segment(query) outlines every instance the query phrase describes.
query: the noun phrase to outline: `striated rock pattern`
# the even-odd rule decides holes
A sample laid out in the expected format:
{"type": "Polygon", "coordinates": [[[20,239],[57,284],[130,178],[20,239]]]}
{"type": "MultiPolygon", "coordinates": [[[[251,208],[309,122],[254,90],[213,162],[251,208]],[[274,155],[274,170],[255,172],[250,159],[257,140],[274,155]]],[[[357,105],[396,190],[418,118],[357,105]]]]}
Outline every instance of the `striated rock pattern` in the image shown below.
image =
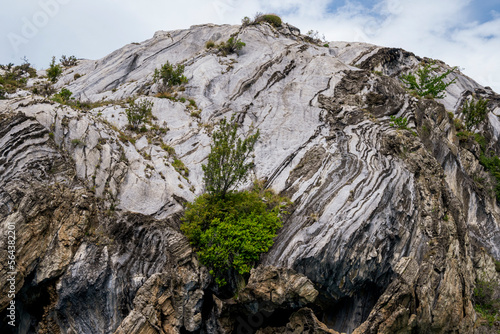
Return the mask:
{"type": "MultiPolygon", "coordinates": [[[[16,225],[16,297],[19,333],[464,333],[481,332],[479,316],[474,310],[472,297],[477,278],[500,282],[493,259],[500,260],[500,211],[493,192],[495,181],[479,162],[482,147],[472,139],[460,140],[453,120],[460,117],[463,100],[472,94],[488,99],[488,120],[480,129],[488,149],[500,155],[500,96],[458,72],[449,75],[457,81],[447,88],[447,96],[442,101],[415,97],[402,88],[398,75],[416,69],[423,59],[405,51],[360,43],[332,42],[326,47],[311,43],[289,24],[277,29],[265,23],[246,27],[203,25],[184,30],[157,32],[152,39],[124,47],[99,60],[82,60],[78,66],[66,69],[56,88],[67,87],[78,101],[94,104],[90,111],[65,106],[25,91],[0,101],[0,261],[7,263],[7,224],[16,225]],[[206,269],[198,264],[196,256],[179,229],[184,204],[203,192],[201,165],[209,152],[211,132],[219,119],[236,114],[243,132],[257,126],[262,134],[255,151],[253,177],[266,180],[266,186],[291,198],[294,203],[270,252],[264,255],[235,299],[216,288],[206,269]],[[153,71],[166,62],[184,65],[189,84],[168,99],[156,97],[161,88],[153,82],[153,71]],[[153,102],[152,120],[143,134],[127,130],[127,99],[135,97],[153,102]],[[209,40],[219,43],[235,35],[247,44],[239,54],[223,56],[204,45],[209,40]],[[409,131],[390,126],[390,116],[408,118],[409,131]],[[196,106],[178,99],[182,97],[196,101],[196,106]]],[[[2,279],[0,306],[2,321],[6,316],[8,283],[2,279]]],[[[1,333],[11,330],[3,321],[1,333]]],[[[1,265],[1,278],[9,271],[1,265]]],[[[438,61],[443,70],[450,67],[438,61]]]]}

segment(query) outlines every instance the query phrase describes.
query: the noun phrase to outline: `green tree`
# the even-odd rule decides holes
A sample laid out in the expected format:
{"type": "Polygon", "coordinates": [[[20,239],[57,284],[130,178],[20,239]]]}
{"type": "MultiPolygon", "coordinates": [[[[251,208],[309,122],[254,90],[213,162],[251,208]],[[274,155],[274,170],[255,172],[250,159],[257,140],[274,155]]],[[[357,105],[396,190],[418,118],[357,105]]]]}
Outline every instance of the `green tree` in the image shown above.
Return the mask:
{"type": "Polygon", "coordinates": [[[436,62],[430,62],[417,70],[417,77],[412,73],[406,75],[402,75],[400,78],[407,88],[415,92],[419,96],[429,96],[435,98],[445,98],[445,89],[456,81],[456,78],[446,83],[443,81],[447,76],[455,71],[456,67],[453,68],[440,75],[434,75],[431,73],[439,71],[439,66],[433,66],[436,62]]]}
{"type": "Polygon", "coordinates": [[[277,231],[282,225],[281,218],[290,202],[289,200],[276,194],[271,190],[264,189],[259,183],[255,183],[252,191],[233,192],[229,193],[223,198],[206,194],[201,195],[192,203],[188,203],[181,229],[195,248],[201,263],[207,266],[219,286],[227,285],[227,278],[233,275],[247,275],[258,261],[261,254],[267,252],[272,245],[277,231]]]}
{"type": "Polygon", "coordinates": [[[51,82],[56,82],[58,78],[62,73],[63,72],[60,65],[56,64],[55,61],[55,56],[54,56],[49,67],[46,72],[47,76],[51,82]]]}
{"type": "Polygon", "coordinates": [[[137,102],[135,100],[131,100],[129,108],[126,109],[126,114],[129,124],[134,130],[138,128],[140,124],[147,120],[151,115],[153,104],[151,101],[144,100],[137,102]]]}
{"type": "Polygon", "coordinates": [[[245,181],[249,170],[254,164],[247,161],[249,157],[252,153],[256,142],[260,135],[259,131],[242,139],[237,136],[238,125],[233,115],[229,123],[225,118],[220,121],[219,126],[219,130],[214,132],[212,136],[213,141],[207,164],[202,166],[204,174],[204,181],[207,192],[211,195],[223,198],[232,189],[238,186],[240,183],[245,181]]]}
{"type": "Polygon", "coordinates": [[[462,112],[464,115],[464,120],[467,131],[471,131],[480,124],[485,121],[486,117],[488,113],[487,105],[489,100],[482,99],[476,100],[473,97],[470,101],[468,100],[465,101],[462,107],[462,112]]]}
{"type": "Polygon", "coordinates": [[[155,69],[153,77],[154,82],[159,82],[160,80],[164,87],[170,87],[183,84],[188,82],[188,79],[183,75],[184,71],[184,65],[175,65],[175,66],[171,64],[167,61],[160,69],[155,69]]]}

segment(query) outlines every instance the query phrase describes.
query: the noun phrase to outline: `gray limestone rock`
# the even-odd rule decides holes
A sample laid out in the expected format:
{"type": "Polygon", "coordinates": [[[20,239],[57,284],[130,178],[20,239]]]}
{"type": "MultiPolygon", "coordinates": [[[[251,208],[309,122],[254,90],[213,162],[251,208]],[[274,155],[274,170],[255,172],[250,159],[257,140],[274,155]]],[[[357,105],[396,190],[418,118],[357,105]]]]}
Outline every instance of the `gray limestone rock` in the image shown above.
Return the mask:
{"type": "MultiPolygon", "coordinates": [[[[228,333],[239,328],[234,319],[267,313],[258,326],[250,326],[253,332],[268,333],[273,327],[287,333],[373,333],[445,332],[472,333],[478,318],[471,299],[477,278],[486,275],[490,281],[500,281],[491,257],[500,261],[500,209],[493,193],[496,182],[480,163],[481,148],[474,139],[459,140],[453,118],[460,118],[462,101],[472,94],[489,99],[487,123],[480,127],[490,152],[500,155],[500,96],[457,71],[449,77],[457,79],[442,100],[416,98],[402,87],[398,75],[417,69],[422,59],[406,51],[361,43],[331,42],[327,48],[310,42],[294,27],[286,24],[278,30],[267,24],[245,26],[205,25],[157,34],[140,44],[129,44],[99,60],[85,60],[65,71],[54,88],[68,88],[81,107],[62,105],[24,90],[0,101],[0,262],[7,263],[7,226],[15,226],[17,238],[17,271],[15,287],[18,296],[21,332],[104,333],[228,333]],[[258,127],[262,136],[256,146],[252,177],[266,181],[265,185],[295,202],[269,252],[265,254],[235,301],[214,294],[213,282],[179,228],[185,204],[203,192],[202,166],[209,152],[211,134],[219,119],[236,114],[242,133],[258,127]],[[184,65],[188,84],[172,89],[170,99],[161,98],[161,87],[153,82],[154,70],[167,62],[184,65]],[[151,120],[140,133],[128,129],[126,113],[130,97],[154,102],[151,120]],[[239,53],[225,56],[204,46],[209,39],[218,44],[233,35],[247,44],[239,53]],[[390,126],[390,116],[408,118],[408,130],[390,126]]],[[[1,293],[0,310],[5,310],[9,300],[1,293]]],[[[2,292],[8,288],[6,280],[1,281],[2,292]]],[[[450,67],[438,61],[443,71],[450,67]]],[[[8,275],[2,266],[0,278],[8,275]]]]}

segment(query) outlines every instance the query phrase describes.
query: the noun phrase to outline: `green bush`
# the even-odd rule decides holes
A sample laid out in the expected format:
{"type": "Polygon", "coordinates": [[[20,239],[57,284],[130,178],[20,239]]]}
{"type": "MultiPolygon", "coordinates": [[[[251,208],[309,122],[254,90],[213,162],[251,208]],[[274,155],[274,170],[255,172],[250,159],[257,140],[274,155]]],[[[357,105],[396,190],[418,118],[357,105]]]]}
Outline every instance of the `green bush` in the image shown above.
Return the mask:
{"type": "Polygon", "coordinates": [[[444,98],[445,94],[444,92],[447,87],[457,81],[454,79],[447,83],[443,81],[448,75],[454,72],[456,68],[451,69],[440,75],[434,75],[431,73],[439,70],[438,66],[433,67],[436,62],[431,62],[418,69],[416,75],[412,73],[406,75],[402,75],[400,78],[407,88],[421,97],[444,98]]]}
{"type": "Polygon", "coordinates": [[[130,107],[126,109],[126,114],[129,124],[134,130],[138,129],[139,125],[144,122],[150,117],[152,116],[151,111],[152,111],[153,103],[149,101],[145,100],[136,103],[136,101],[134,100],[130,102],[130,107]]]}
{"type": "Polygon", "coordinates": [[[462,112],[464,115],[464,120],[467,131],[471,131],[485,121],[488,111],[487,107],[488,101],[483,99],[475,100],[473,97],[470,101],[468,100],[465,101],[462,107],[462,112]]]}
{"type": "Polygon", "coordinates": [[[391,127],[395,127],[399,129],[403,129],[408,130],[408,119],[403,117],[396,117],[393,115],[391,116],[390,117],[391,120],[390,125],[391,127]]]}
{"type": "Polygon", "coordinates": [[[246,191],[227,194],[225,198],[205,194],[200,196],[192,203],[188,204],[181,229],[188,238],[190,242],[196,249],[200,261],[210,269],[210,273],[214,276],[218,285],[223,286],[227,283],[226,278],[229,272],[233,270],[241,275],[247,274],[259,259],[261,254],[267,252],[273,244],[273,239],[276,235],[276,231],[281,227],[280,213],[285,206],[280,204],[270,208],[264,203],[258,191],[246,191]]]}
{"type": "Polygon", "coordinates": [[[456,118],[453,120],[456,131],[460,131],[464,129],[465,129],[465,128],[461,120],[457,118],[456,118]]]}
{"type": "Polygon", "coordinates": [[[221,55],[226,56],[230,54],[235,53],[239,55],[238,51],[240,51],[246,44],[239,39],[235,39],[234,37],[230,37],[225,44],[223,41],[220,45],[219,43],[218,50],[223,54],[221,55]]]}
{"type": "Polygon", "coordinates": [[[60,66],[55,63],[55,57],[53,57],[50,65],[46,72],[47,76],[51,82],[56,82],[59,77],[62,73],[63,72],[60,66]]]}
{"type": "Polygon", "coordinates": [[[473,298],[474,308],[478,314],[482,317],[487,320],[490,327],[493,326],[494,322],[500,320],[500,299],[495,298],[496,294],[497,296],[498,285],[495,281],[488,281],[477,279],[475,288],[473,292],[473,298]]]}
{"type": "Polygon", "coordinates": [[[173,162],[172,165],[176,171],[184,177],[187,178],[189,175],[189,170],[181,160],[175,157],[173,162]]]}
{"type": "Polygon", "coordinates": [[[494,188],[497,201],[498,202],[500,203],[500,160],[496,155],[492,155],[490,156],[483,153],[482,153],[479,160],[480,162],[485,168],[494,178],[496,181],[495,188],[494,188]]]}
{"type": "Polygon", "coordinates": [[[72,56],[68,57],[65,55],[63,55],[60,59],[60,64],[65,67],[72,67],[77,65],[78,63],[78,62],[75,56],[72,56]]]}
{"type": "Polygon", "coordinates": [[[71,91],[65,88],[62,88],[60,92],[54,95],[53,99],[52,100],[61,104],[65,104],[70,101],[70,97],[71,97],[72,93],[71,91]]]}
{"type": "Polygon", "coordinates": [[[15,66],[11,63],[7,65],[0,65],[0,68],[6,72],[2,75],[0,75],[0,99],[4,99],[6,94],[15,93],[18,89],[22,89],[26,87],[27,79],[29,78],[33,78],[37,76],[36,71],[31,65],[25,57],[23,65],[15,66]]]}
{"type": "Polygon", "coordinates": [[[214,47],[215,47],[215,42],[211,40],[210,40],[205,43],[205,47],[208,49],[210,49],[214,47]]]}
{"type": "Polygon", "coordinates": [[[226,285],[228,276],[247,274],[259,259],[261,254],[268,251],[272,244],[277,231],[281,225],[281,215],[290,201],[280,197],[269,190],[264,190],[263,184],[255,183],[252,191],[235,192],[230,190],[238,185],[241,181],[245,179],[252,164],[245,161],[253,151],[254,145],[259,136],[259,131],[242,139],[236,136],[238,126],[233,115],[229,123],[224,118],[220,121],[218,130],[213,132],[212,137],[213,141],[207,164],[203,165],[205,189],[209,192],[200,196],[192,203],[188,203],[182,222],[181,229],[195,249],[201,263],[208,267],[216,282],[220,286],[226,285]]]}
{"type": "Polygon", "coordinates": [[[160,82],[166,87],[170,87],[183,84],[188,83],[188,79],[183,75],[184,71],[184,65],[174,65],[170,64],[167,60],[167,63],[163,65],[159,70],[155,69],[153,78],[154,82],[160,82]]]}

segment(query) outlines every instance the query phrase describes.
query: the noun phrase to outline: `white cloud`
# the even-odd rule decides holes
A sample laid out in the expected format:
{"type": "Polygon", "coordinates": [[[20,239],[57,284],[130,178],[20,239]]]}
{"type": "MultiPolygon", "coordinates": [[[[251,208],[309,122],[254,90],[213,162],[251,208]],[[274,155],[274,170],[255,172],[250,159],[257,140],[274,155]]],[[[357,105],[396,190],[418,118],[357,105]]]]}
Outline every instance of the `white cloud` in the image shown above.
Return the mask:
{"type": "Polygon", "coordinates": [[[447,63],[465,68],[465,73],[483,85],[489,85],[500,93],[500,62],[496,61],[500,52],[500,17],[497,13],[489,14],[495,7],[484,8],[490,21],[478,22],[472,15],[480,5],[492,3],[479,0],[426,0],[414,1],[392,0],[379,0],[375,6],[362,6],[363,1],[346,0],[251,0],[247,1],[227,0],[199,0],[173,1],[149,0],[138,1],[126,0],[26,0],[22,1],[10,1],[3,6],[4,17],[0,22],[0,31],[4,31],[4,36],[0,36],[0,63],[17,62],[25,55],[38,67],[47,67],[52,55],[74,55],[87,58],[99,58],[128,43],[141,41],[150,37],[158,30],[170,30],[187,28],[192,24],[213,23],[239,24],[244,16],[253,16],[255,12],[274,12],[281,15],[284,20],[298,27],[304,32],[312,29],[324,34],[328,40],[362,41],[390,47],[401,47],[418,55],[441,59],[447,63]],[[37,32],[27,39],[23,33],[27,21],[34,24],[37,32]],[[50,16],[45,8],[50,4],[58,6],[57,13],[50,16]],[[9,36],[21,36],[16,49],[9,40],[9,36]],[[43,23],[43,13],[48,14],[48,21],[43,23]]]}

